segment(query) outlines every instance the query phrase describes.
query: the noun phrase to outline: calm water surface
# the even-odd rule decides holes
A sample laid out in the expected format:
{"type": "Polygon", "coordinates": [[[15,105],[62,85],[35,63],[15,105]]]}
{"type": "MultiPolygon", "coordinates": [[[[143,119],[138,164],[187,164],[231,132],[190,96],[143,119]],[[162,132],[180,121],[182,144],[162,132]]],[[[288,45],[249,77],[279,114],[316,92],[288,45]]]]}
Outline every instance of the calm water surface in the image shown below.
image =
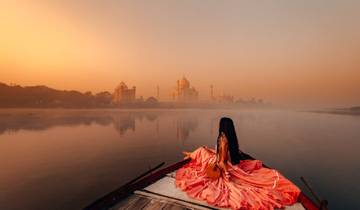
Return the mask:
{"type": "Polygon", "coordinates": [[[299,181],[299,176],[305,176],[321,196],[329,200],[331,209],[358,209],[360,190],[358,182],[360,175],[360,117],[352,116],[286,111],[260,111],[250,110],[246,111],[224,110],[25,110],[5,109],[0,111],[0,210],[57,210],[76,210],[82,208],[96,199],[118,187],[135,176],[164,161],[168,164],[174,163],[182,158],[181,151],[194,149],[203,145],[214,147],[216,140],[218,123],[221,116],[231,117],[235,122],[241,149],[277,169],[303,189],[303,184],[299,181]]]}

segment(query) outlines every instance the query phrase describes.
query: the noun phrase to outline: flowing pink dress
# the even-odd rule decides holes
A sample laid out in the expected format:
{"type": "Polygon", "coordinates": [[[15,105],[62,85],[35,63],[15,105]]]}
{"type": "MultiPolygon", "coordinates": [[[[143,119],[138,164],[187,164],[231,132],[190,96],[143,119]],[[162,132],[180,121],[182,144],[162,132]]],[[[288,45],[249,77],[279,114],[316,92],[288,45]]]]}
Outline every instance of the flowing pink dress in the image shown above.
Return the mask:
{"type": "Polygon", "coordinates": [[[204,200],[211,205],[223,208],[261,210],[265,210],[284,207],[286,205],[291,205],[295,203],[300,192],[299,188],[283,176],[276,170],[263,167],[261,161],[257,160],[241,160],[239,164],[233,165],[227,161],[227,166],[230,178],[223,174],[217,179],[211,179],[207,177],[206,170],[207,164],[216,162],[216,151],[205,147],[201,147],[191,153],[191,161],[176,172],[176,179],[175,183],[177,187],[186,192],[192,198],[200,200],[204,200]]]}

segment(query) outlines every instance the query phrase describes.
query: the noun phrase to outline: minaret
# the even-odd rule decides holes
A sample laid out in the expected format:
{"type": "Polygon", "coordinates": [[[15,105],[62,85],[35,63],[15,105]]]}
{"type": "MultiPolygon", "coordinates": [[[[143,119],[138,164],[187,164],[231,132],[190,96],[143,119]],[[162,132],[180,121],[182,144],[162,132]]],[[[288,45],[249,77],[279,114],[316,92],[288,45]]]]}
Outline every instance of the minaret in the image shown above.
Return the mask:
{"type": "Polygon", "coordinates": [[[157,85],[157,100],[159,100],[160,99],[159,94],[159,85],[157,85]]]}
{"type": "Polygon", "coordinates": [[[210,99],[211,101],[214,100],[213,90],[213,86],[211,83],[210,88],[211,92],[210,93],[210,99]]]}

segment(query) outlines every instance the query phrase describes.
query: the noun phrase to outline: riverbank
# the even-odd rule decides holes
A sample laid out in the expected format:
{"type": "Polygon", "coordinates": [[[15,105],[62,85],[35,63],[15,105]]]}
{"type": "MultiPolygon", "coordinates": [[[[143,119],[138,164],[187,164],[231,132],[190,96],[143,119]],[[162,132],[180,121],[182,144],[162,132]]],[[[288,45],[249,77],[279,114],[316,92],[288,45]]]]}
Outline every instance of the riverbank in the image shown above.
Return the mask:
{"type": "Polygon", "coordinates": [[[360,106],[354,106],[356,107],[345,108],[341,108],[325,110],[318,110],[312,111],[310,112],[320,113],[337,114],[347,115],[351,115],[360,116],[360,106]]]}

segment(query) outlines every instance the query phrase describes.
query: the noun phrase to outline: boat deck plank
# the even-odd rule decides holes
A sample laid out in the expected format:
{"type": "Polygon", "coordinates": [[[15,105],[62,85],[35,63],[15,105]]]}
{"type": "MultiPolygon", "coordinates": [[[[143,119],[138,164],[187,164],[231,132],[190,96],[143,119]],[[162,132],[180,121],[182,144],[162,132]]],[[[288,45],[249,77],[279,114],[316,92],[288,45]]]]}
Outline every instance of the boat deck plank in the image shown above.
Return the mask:
{"type": "MultiPolygon", "coordinates": [[[[130,187],[126,188],[122,187],[98,200],[84,209],[90,210],[95,209],[122,210],[129,210],[133,209],[150,210],[160,209],[167,210],[209,210],[219,209],[223,210],[223,208],[219,208],[212,206],[201,200],[196,200],[188,197],[186,193],[182,191],[175,186],[175,175],[177,169],[188,162],[180,161],[166,168],[156,172],[151,176],[147,177],[130,187]],[[112,205],[116,206],[110,207],[112,205]]],[[[283,210],[305,210],[303,204],[309,209],[320,209],[305,195],[300,193],[299,202],[291,206],[286,206],[283,210]]]]}
{"type": "Polygon", "coordinates": [[[150,197],[145,195],[139,194],[133,194],[128,197],[109,210],[160,210],[158,209],[165,210],[203,210],[201,209],[195,208],[190,206],[184,205],[171,201],[165,199],[161,199],[154,197],[150,197]]]}
{"type": "MultiPolygon", "coordinates": [[[[175,184],[174,173],[171,173],[151,185],[150,185],[142,190],[136,192],[136,193],[143,194],[147,194],[147,196],[160,197],[162,197],[162,199],[170,199],[172,198],[178,202],[186,205],[187,204],[193,206],[199,205],[199,208],[206,207],[210,207],[204,209],[215,209],[215,207],[212,207],[208,205],[205,201],[196,200],[189,197],[188,197],[186,193],[175,187],[175,184]]],[[[305,210],[301,203],[295,203],[294,205],[285,207],[285,210],[305,210]]]]}
{"type": "Polygon", "coordinates": [[[113,207],[108,210],[112,210],[123,209],[125,210],[126,209],[130,209],[130,208],[132,204],[137,202],[139,198],[138,196],[128,196],[128,197],[122,200],[113,207]]]}
{"type": "Polygon", "coordinates": [[[188,210],[188,208],[183,206],[175,205],[171,204],[167,204],[162,210],[188,210]]]}
{"type": "Polygon", "coordinates": [[[139,197],[137,201],[132,203],[133,204],[129,206],[125,209],[140,209],[138,210],[142,209],[149,204],[151,200],[147,198],[141,197],[139,197]]]}
{"type": "Polygon", "coordinates": [[[117,205],[114,207],[110,209],[115,210],[124,210],[139,209],[143,209],[150,201],[150,199],[145,198],[141,196],[129,196],[129,197],[121,202],[117,205]]]}
{"type": "Polygon", "coordinates": [[[164,209],[164,208],[167,204],[163,202],[158,201],[153,199],[149,200],[151,201],[141,210],[155,210],[164,209]]]}

